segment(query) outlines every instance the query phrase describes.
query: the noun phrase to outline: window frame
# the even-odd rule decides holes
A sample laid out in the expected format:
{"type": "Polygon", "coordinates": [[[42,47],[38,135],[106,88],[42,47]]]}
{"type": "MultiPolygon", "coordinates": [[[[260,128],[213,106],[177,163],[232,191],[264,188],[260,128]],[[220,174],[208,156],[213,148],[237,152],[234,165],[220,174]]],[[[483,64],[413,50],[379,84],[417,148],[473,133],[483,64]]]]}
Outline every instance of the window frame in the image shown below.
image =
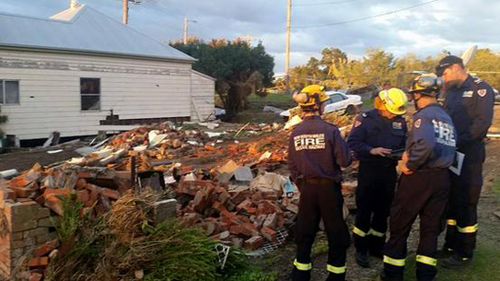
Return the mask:
{"type": "Polygon", "coordinates": [[[2,100],[0,101],[0,105],[3,106],[14,106],[22,104],[19,102],[21,101],[20,96],[20,80],[10,79],[0,79],[0,84],[2,91],[2,100]],[[6,103],[6,83],[4,82],[17,82],[17,90],[18,90],[17,95],[18,99],[17,97],[18,102],[16,103],[6,103]]]}
{"type": "Polygon", "coordinates": [[[101,92],[102,94],[101,78],[93,77],[80,77],[80,111],[83,112],[100,112],[101,110],[101,92]],[[98,85],[98,93],[90,93],[92,94],[86,93],[82,93],[82,80],[84,79],[88,79],[97,80],[99,84],[98,85]],[[82,108],[83,104],[82,101],[82,97],[96,97],[96,95],[99,99],[99,108],[97,109],[84,109],[82,108]]]}

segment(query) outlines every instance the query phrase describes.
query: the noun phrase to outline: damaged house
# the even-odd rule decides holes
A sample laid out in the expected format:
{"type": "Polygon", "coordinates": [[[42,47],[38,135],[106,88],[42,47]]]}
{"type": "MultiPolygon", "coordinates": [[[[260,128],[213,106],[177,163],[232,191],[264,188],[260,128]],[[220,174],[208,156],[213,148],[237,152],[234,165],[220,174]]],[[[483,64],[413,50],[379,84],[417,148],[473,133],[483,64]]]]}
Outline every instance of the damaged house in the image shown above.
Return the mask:
{"type": "Polygon", "coordinates": [[[46,138],[52,131],[59,131],[62,137],[94,135],[101,130],[115,130],[117,126],[169,120],[177,121],[206,119],[214,111],[214,79],[192,70],[193,58],[177,50],[127,26],[90,7],[73,2],[70,8],[46,19],[0,13],[0,103],[2,114],[8,116],[8,122],[0,125],[7,136],[21,141],[46,138]]]}

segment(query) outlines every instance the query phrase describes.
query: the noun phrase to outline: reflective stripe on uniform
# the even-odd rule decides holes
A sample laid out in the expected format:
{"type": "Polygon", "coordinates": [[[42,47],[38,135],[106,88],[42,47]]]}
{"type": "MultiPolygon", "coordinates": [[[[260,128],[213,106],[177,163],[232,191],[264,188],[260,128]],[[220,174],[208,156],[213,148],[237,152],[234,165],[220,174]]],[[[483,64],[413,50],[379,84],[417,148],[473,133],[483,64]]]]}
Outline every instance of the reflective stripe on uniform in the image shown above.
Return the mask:
{"type": "Polygon", "coordinates": [[[432,266],[436,266],[437,264],[437,259],[421,255],[417,255],[416,257],[416,261],[418,262],[432,266]]]}
{"type": "Polygon", "coordinates": [[[447,225],[450,226],[455,226],[457,225],[457,221],[453,219],[448,219],[447,221],[447,225]]]}
{"type": "Polygon", "coordinates": [[[367,234],[367,233],[356,227],[354,227],[353,232],[355,234],[361,237],[365,237],[367,234]]]}
{"type": "Polygon", "coordinates": [[[338,267],[327,264],[327,271],[328,271],[335,274],[342,274],[346,272],[346,266],[338,267]]]}
{"type": "Polygon", "coordinates": [[[378,237],[384,237],[385,235],[385,233],[380,232],[373,230],[375,229],[370,229],[368,233],[368,234],[378,237]]]}
{"type": "Polygon", "coordinates": [[[476,224],[472,226],[462,227],[461,227],[457,225],[457,228],[458,232],[463,233],[474,233],[478,231],[478,224],[476,224]]]}
{"type": "Polygon", "coordinates": [[[302,263],[299,263],[295,258],[293,265],[299,270],[304,271],[308,271],[312,269],[312,264],[310,263],[306,264],[302,263]]]}
{"type": "Polygon", "coordinates": [[[402,267],[405,266],[405,259],[396,259],[389,257],[385,255],[384,254],[383,262],[389,264],[396,266],[402,267]]]}

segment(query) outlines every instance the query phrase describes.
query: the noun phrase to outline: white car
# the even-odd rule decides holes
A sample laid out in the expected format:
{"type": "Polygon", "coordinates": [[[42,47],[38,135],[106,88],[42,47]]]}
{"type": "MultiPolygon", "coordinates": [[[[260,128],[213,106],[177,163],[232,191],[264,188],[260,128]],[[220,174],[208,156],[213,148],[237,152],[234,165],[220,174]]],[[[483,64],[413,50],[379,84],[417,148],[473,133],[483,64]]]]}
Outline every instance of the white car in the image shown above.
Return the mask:
{"type": "MultiPolygon", "coordinates": [[[[360,96],[356,95],[348,95],[344,93],[337,91],[326,91],[326,93],[330,98],[325,108],[324,113],[339,111],[343,111],[347,114],[352,114],[356,113],[363,103],[360,96]]],[[[280,116],[286,117],[290,117],[290,109],[284,111],[280,113],[280,116]]]]}

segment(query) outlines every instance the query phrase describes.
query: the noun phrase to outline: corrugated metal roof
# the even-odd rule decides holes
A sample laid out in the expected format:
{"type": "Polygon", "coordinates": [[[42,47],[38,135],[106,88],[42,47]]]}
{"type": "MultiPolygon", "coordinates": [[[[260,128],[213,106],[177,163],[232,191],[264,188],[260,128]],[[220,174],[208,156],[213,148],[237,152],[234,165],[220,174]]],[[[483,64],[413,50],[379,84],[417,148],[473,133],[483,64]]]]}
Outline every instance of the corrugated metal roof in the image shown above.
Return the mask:
{"type": "Polygon", "coordinates": [[[142,57],[171,60],[194,61],[195,59],[179,51],[121,23],[87,6],[82,6],[77,8],[71,8],[58,14],[51,19],[43,19],[16,15],[0,14],[0,46],[16,47],[85,53],[97,53],[111,55],[142,57]]]}

